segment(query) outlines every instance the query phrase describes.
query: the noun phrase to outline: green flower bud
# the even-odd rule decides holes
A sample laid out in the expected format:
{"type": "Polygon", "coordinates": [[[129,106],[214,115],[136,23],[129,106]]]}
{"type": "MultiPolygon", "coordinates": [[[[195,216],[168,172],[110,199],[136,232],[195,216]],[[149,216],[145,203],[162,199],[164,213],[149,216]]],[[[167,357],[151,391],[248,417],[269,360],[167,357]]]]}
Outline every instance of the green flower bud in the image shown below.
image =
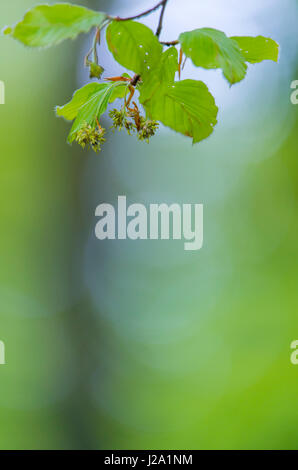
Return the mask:
{"type": "Polygon", "coordinates": [[[139,140],[145,140],[148,142],[151,137],[155,135],[156,132],[159,127],[159,123],[157,121],[151,120],[146,120],[145,118],[141,117],[141,127],[139,132],[138,135],[139,140]]]}
{"type": "Polygon", "coordinates": [[[132,121],[128,119],[128,116],[124,107],[120,110],[120,111],[116,109],[111,110],[109,114],[110,117],[112,118],[113,122],[112,128],[117,129],[120,131],[124,128],[126,129],[128,134],[131,135],[131,131],[132,133],[135,129],[135,125],[132,121]]]}
{"type": "Polygon", "coordinates": [[[96,152],[101,152],[101,145],[107,140],[104,138],[105,130],[104,128],[99,129],[91,126],[90,124],[84,123],[77,133],[76,138],[76,142],[84,149],[85,147],[91,148],[96,152]]]}

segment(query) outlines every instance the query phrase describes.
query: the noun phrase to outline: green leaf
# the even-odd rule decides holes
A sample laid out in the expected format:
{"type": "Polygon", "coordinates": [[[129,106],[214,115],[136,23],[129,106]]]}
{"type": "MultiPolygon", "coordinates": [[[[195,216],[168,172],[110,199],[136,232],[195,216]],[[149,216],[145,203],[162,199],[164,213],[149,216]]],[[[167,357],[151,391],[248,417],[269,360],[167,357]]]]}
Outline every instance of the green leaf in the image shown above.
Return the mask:
{"type": "Polygon", "coordinates": [[[64,106],[56,108],[57,116],[61,116],[68,120],[75,120],[68,138],[69,143],[73,142],[79,129],[86,123],[95,126],[98,118],[98,121],[102,114],[106,111],[108,104],[113,97],[113,93],[118,87],[123,89],[126,87],[126,83],[122,82],[113,82],[111,83],[92,83],[85,86],[75,92],[71,101],[64,106]]]}
{"type": "Polygon", "coordinates": [[[155,93],[161,86],[167,86],[174,82],[175,74],[178,69],[178,53],[175,47],[172,47],[165,51],[162,55],[156,67],[152,68],[150,72],[145,76],[145,80],[139,88],[140,94],[140,101],[143,102],[151,98],[155,93]]]}
{"type": "Polygon", "coordinates": [[[103,84],[95,83],[89,83],[75,92],[70,102],[63,106],[56,106],[56,112],[57,116],[62,117],[69,121],[71,121],[75,119],[81,107],[95,94],[101,90],[109,84],[105,83],[103,84]]]}
{"type": "Polygon", "coordinates": [[[221,68],[226,79],[232,84],[240,81],[246,76],[247,65],[239,47],[236,41],[227,37],[224,33],[218,30],[210,28],[202,28],[180,34],[179,38],[184,54],[191,59],[194,65],[209,69],[221,68]]]}
{"type": "Polygon", "coordinates": [[[230,39],[236,41],[246,62],[254,63],[258,63],[264,60],[270,60],[278,62],[279,51],[279,47],[278,43],[271,39],[262,36],[252,37],[239,37],[235,36],[230,39]]]}
{"type": "Polygon", "coordinates": [[[107,17],[104,13],[98,12],[83,7],[64,3],[48,6],[50,5],[44,5],[37,6],[27,12],[23,20],[18,23],[12,28],[6,28],[3,34],[8,34],[28,46],[33,47],[47,47],[57,44],[66,39],[73,39],[81,32],[87,33],[93,26],[100,26],[107,17]]]}
{"type": "Polygon", "coordinates": [[[113,88],[109,101],[109,103],[111,103],[115,101],[117,99],[124,99],[126,96],[128,92],[128,84],[124,82],[119,82],[119,85],[117,87],[113,88]],[[120,83],[122,83],[122,87],[120,84],[120,83]]]}
{"type": "Polygon", "coordinates": [[[106,34],[108,46],[116,61],[124,67],[141,75],[143,79],[145,75],[159,61],[162,51],[162,47],[157,38],[153,33],[151,29],[140,23],[132,21],[114,21],[108,26],[106,34]]]}
{"type": "Polygon", "coordinates": [[[130,79],[132,79],[132,78],[128,73],[124,73],[123,72],[122,77],[130,79]]]}
{"type": "Polygon", "coordinates": [[[213,128],[217,122],[217,116],[218,110],[213,97],[204,83],[200,81],[190,80],[182,80],[169,85],[160,87],[151,98],[143,102],[146,111],[150,118],[156,120],[161,121],[164,125],[169,127],[176,131],[193,138],[193,144],[206,138],[213,132],[213,128]]]}
{"type": "Polygon", "coordinates": [[[178,132],[193,138],[193,143],[199,142],[207,137],[213,132],[213,128],[217,121],[217,114],[218,110],[213,97],[208,90],[207,86],[203,82],[192,80],[186,80],[174,82],[175,74],[178,69],[178,54],[176,48],[172,47],[163,53],[157,66],[148,73],[142,84],[138,87],[140,92],[140,101],[143,105],[148,116],[152,119],[159,121],[178,132]]]}

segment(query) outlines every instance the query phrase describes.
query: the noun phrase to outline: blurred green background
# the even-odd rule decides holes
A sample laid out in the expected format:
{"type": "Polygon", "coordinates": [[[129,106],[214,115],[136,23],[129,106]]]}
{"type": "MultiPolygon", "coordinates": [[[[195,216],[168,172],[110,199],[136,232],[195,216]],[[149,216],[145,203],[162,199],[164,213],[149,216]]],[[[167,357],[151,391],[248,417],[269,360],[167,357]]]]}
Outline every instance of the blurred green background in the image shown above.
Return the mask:
{"type": "MultiPolygon", "coordinates": [[[[180,31],[205,26],[217,27],[230,35],[263,35],[273,37],[282,45],[279,65],[267,62],[249,68],[247,79],[230,89],[219,71],[204,71],[187,64],[183,75],[205,80],[220,107],[219,123],[211,138],[193,147],[188,139],[164,128],[149,146],[123,134],[110,134],[103,152],[99,156],[65,144],[68,124],[55,118],[53,106],[67,102],[74,90],[88,81],[88,73],[82,69],[82,60],[92,38],[86,36],[45,51],[31,51],[5,37],[0,38],[0,79],[6,84],[6,104],[0,106],[1,137],[0,206],[1,227],[0,262],[0,340],[5,341],[7,366],[0,366],[0,449],[298,449],[298,368],[290,363],[290,343],[298,338],[298,246],[298,171],[297,148],[298,108],[290,104],[291,82],[298,78],[297,39],[298,3],[294,0],[236,1],[169,1],[162,39],[175,39],[180,31]],[[197,252],[184,252],[182,241],[96,241],[94,208],[102,202],[116,203],[118,195],[126,195],[129,201],[147,204],[157,202],[204,203],[204,248],[197,252]]],[[[122,15],[131,15],[155,4],[149,1],[93,1],[71,2],[122,15]]],[[[0,2],[1,27],[18,21],[26,10],[41,1],[16,0],[0,2]]],[[[108,76],[121,71],[103,47],[100,56],[108,76]]],[[[156,14],[143,20],[154,29],[156,14]]]]}

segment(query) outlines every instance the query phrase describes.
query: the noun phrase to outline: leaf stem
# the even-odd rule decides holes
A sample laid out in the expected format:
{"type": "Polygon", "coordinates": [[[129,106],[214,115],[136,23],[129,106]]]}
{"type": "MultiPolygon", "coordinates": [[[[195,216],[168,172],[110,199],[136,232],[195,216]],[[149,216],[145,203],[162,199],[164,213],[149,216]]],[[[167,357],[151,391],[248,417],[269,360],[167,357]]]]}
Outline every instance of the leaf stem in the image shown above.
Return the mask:
{"type": "Polygon", "coordinates": [[[98,66],[98,58],[97,49],[97,45],[100,44],[100,28],[97,27],[96,30],[93,43],[93,59],[96,65],[97,64],[98,66]]]}

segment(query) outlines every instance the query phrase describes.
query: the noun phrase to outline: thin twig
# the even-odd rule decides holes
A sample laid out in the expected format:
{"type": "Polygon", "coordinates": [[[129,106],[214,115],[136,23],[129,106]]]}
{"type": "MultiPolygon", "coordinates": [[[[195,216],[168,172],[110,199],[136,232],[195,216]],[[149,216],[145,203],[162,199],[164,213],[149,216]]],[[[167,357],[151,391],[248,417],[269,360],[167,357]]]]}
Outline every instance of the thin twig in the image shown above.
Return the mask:
{"type": "Polygon", "coordinates": [[[158,27],[156,32],[156,36],[159,38],[160,35],[162,30],[163,23],[163,19],[165,10],[168,0],[164,0],[162,6],[161,14],[160,15],[158,27]]]}
{"type": "MultiPolygon", "coordinates": [[[[128,21],[137,19],[146,16],[155,11],[159,8],[162,7],[161,13],[160,15],[158,27],[156,32],[156,36],[159,38],[162,28],[165,9],[167,5],[168,0],[161,0],[153,7],[139,14],[133,16],[127,17],[118,17],[108,16],[108,22],[113,21],[128,21]]],[[[174,46],[178,44],[180,42],[177,40],[173,41],[165,42],[160,41],[161,44],[167,46],[174,46]]],[[[138,82],[139,78],[140,77],[136,75],[132,80],[132,83],[136,78],[136,83],[133,83],[134,85],[138,82]]]]}
{"type": "Polygon", "coordinates": [[[84,64],[86,68],[88,65],[89,57],[93,50],[93,49],[92,47],[84,57],[84,64]]]}
{"type": "Polygon", "coordinates": [[[162,0],[156,5],[150,9],[146,11],[136,15],[129,17],[121,18],[123,17],[109,17],[109,18],[114,20],[115,21],[127,21],[137,19],[148,15],[156,10],[162,6],[165,2],[165,0],[162,0]]]}

